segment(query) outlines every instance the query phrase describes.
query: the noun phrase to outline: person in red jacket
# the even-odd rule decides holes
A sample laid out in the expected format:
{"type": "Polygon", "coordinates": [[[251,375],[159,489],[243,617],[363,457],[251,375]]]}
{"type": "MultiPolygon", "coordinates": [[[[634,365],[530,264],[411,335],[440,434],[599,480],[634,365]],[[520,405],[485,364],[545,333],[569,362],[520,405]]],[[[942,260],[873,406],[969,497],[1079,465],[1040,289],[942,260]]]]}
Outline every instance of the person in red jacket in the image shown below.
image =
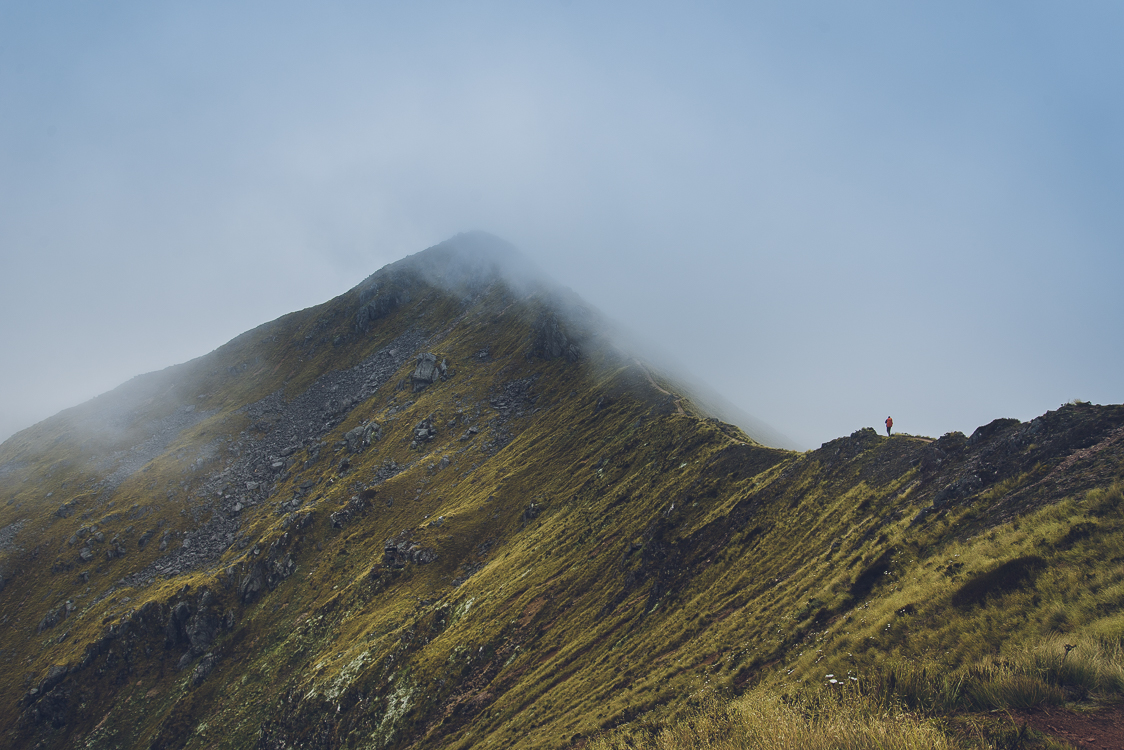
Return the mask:
{"type": "Polygon", "coordinates": [[[893,422],[892,417],[888,416],[885,421],[886,430],[888,437],[891,433],[893,422]]]}

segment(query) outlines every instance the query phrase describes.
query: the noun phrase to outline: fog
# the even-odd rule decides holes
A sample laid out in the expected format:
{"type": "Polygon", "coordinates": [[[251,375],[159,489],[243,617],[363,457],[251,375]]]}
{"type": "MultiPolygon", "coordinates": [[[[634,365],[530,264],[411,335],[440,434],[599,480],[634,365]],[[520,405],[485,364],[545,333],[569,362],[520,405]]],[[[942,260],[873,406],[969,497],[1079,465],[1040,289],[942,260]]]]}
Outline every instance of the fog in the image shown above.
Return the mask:
{"type": "Polygon", "coordinates": [[[808,448],[892,416],[900,431],[937,436],[1007,416],[1027,419],[1074,398],[1103,403],[1124,401],[1124,245],[1124,10],[1115,3],[947,3],[605,4],[576,0],[552,4],[480,3],[322,3],[313,8],[287,3],[0,3],[0,439],[142,373],[201,355],[261,322],[335,297],[384,265],[468,229],[484,229],[512,242],[542,269],[629,329],[657,344],[735,405],[808,448]]]}

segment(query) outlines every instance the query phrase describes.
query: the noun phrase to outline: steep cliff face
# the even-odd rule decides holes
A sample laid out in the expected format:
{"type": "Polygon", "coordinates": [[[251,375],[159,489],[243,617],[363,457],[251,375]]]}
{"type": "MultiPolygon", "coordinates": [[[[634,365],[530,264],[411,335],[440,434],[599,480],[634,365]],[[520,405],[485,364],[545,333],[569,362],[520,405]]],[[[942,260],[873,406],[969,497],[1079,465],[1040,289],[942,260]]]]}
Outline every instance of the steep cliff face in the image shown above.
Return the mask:
{"type": "MultiPolygon", "coordinates": [[[[593,312],[534,277],[505,247],[473,234],[385,268],[341,298],[258,327],[203,358],[147,376],[25,431],[0,446],[0,723],[11,747],[372,747],[567,746],[656,706],[681,702],[708,684],[740,689],[783,667],[799,676],[878,648],[859,640],[856,613],[878,611],[912,595],[907,581],[954,546],[1120,480],[1124,408],[1071,405],[1026,424],[1011,420],[935,440],[863,431],[804,454],[770,448],[693,408],[690,398],[602,340],[593,312]],[[826,655],[806,656],[812,642],[826,655]]],[[[1117,533],[1119,510],[1106,506],[1103,515],[1059,526],[1015,576],[991,571],[1023,553],[1015,542],[978,570],[953,570],[935,597],[909,602],[913,627],[949,608],[1017,595],[1059,555],[1082,555],[1080,544],[1059,542],[1076,527],[1088,538],[1117,533]]]]}

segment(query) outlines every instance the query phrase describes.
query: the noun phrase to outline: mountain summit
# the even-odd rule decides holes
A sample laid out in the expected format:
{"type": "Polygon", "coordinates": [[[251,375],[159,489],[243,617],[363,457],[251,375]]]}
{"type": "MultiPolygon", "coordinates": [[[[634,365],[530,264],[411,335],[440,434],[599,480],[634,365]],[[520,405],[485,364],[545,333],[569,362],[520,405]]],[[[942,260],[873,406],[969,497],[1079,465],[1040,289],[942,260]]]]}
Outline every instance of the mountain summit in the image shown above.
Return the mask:
{"type": "Polygon", "coordinates": [[[547,280],[509,245],[484,233],[468,233],[389,265],[338,298],[260,326],[197,360],[146,375],[20,433],[0,446],[0,661],[0,735],[10,747],[268,748],[575,747],[651,712],[687,710],[714,687],[732,693],[841,675],[884,675],[890,654],[915,659],[938,652],[947,671],[971,667],[998,644],[1068,626],[1074,638],[1109,634],[1119,621],[1118,576],[1106,574],[1106,594],[1087,593],[1063,572],[1088,562],[1119,537],[1124,408],[1073,403],[1028,423],[1008,419],[936,440],[862,430],[806,454],[775,448],[710,414],[689,391],[613,343],[599,314],[547,280]],[[1078,621],[1044,611],[1079,599],[1089,614],[1078,621]],[[1016,605],[1032,615],[1015,620],[996,617],[1016,605]]]}

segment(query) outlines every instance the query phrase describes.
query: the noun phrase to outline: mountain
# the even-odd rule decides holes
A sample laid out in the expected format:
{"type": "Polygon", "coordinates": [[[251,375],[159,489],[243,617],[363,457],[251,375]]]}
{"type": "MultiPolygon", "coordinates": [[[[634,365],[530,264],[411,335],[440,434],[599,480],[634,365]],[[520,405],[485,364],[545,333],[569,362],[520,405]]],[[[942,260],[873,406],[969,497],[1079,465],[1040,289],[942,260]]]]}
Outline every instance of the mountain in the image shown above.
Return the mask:
{"type": "MultiPolygon", "coordinates": [[[[923,718],[986,708],[926,698],[947,675],[966,675],[960,685],[991,685],[1003,675],[982,669],[987,659],[1066,638],[1061,665],[1110,664],[1095,654],[1124,637],[1124,526],[1121,522],[1124,407],[1071,403],[1027,423],[1001,418],[967,435],[884,437],[868,427],[809,452],[786,451],[711,414],[714,404],[615,344],[597,312],[547,280],[506,243],[478,232],[460,236],[383,268],[337,299],[257,327],[202,358],[141,377],[24,431],[0,445],[0,734],[11,748],[565,747],[612,741],[617,732],[674,721],[705,698],[726,701],[761,690],[788,697],[843,675],[904,700],[923,718]],[[920,665],[906,691],[902,660],[920,665]]],[[[1054,686],[1039,702],[1124,694],[1124,681],[1086,684],[1043,667],[1034,678],[1054,686]]]]}

